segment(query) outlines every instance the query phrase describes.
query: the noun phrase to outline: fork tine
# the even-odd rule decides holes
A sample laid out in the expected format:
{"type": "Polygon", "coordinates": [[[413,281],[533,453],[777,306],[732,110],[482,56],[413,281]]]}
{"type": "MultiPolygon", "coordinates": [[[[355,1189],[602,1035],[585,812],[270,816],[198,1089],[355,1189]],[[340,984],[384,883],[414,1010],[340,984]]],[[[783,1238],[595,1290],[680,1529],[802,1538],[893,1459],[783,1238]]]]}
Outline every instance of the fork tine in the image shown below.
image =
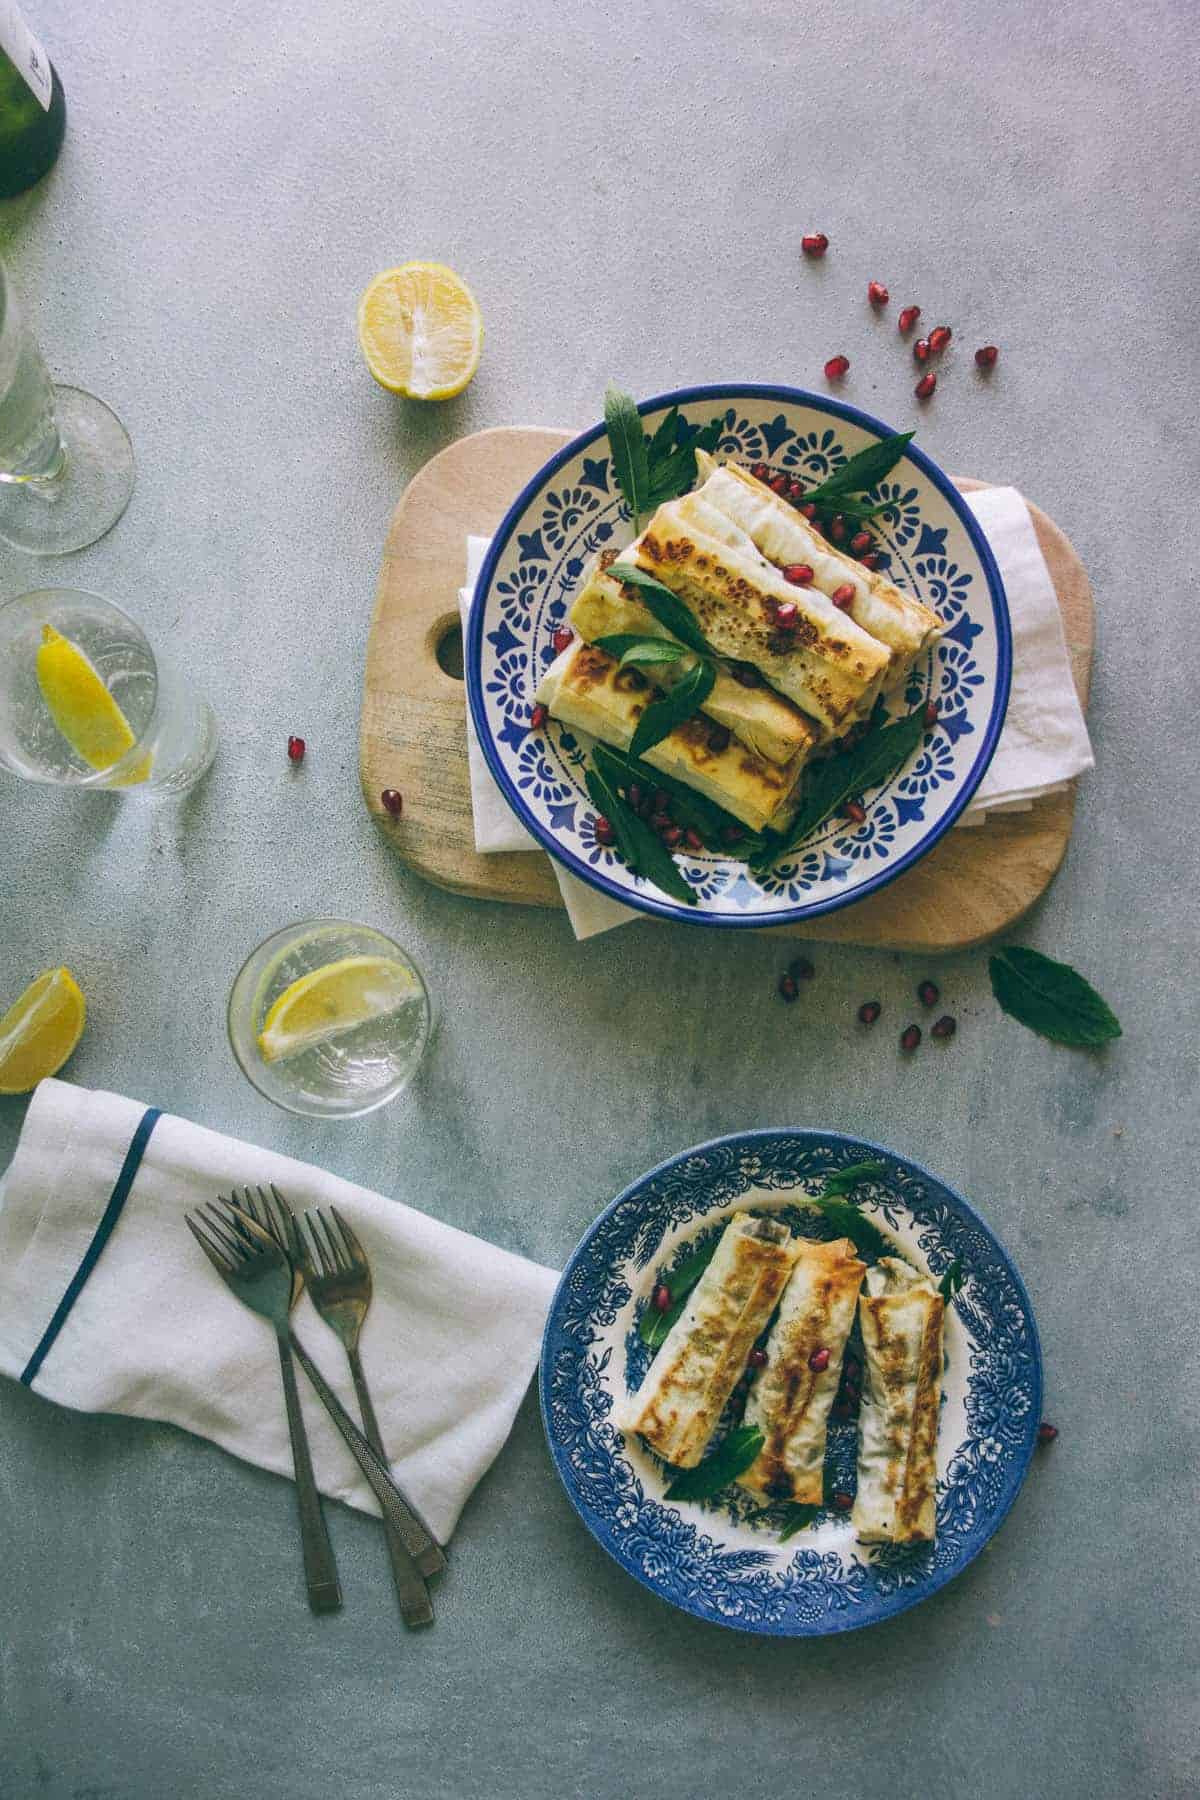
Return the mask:
{"type": "Polygon", "coordinates": [[[334,1272],[343,1273],[347,1268],[342,1259],[340,1243],[331,1227],[327,1213],[318,1210],[316,1216],[323,1234],[331,1267],[334,1272]]]}
{"type": "Polygon", "coordinates": [[[231,1190],[233,1203],[246,1213],[265,1229],[269,1229],[269,1221],[255,1196],[254,1191],[248,1185],[239,1192],[236,1188],[231,1190]]]}
{"type": "Polygon", "coordinates": [[[251,1250],[259,1248],[248,1226],[247,1220],[253,1220],[253,1214],[243,1207],[239,1198],[237,1189],[231,1189],[231,1199],[218,1194],[216,1204],[222,1211],[221,1216],[226,1227],[232,1230],[241,1243],[251,1250]]]}
{"type": "Polygon", "coordinates": [[[283,1224],[284,1240],[290,1254],[296,1255],[298,1248],[298,1233],[296,1216],[289,1202],[274,1183],[269,1183],[270,1191],[283,1224]]]}
{"type": "Polygon", "coordinates": [[[215,1202],[205,1202],[205,1208],[209,1216],[202,1221],[225,1250],[231,1267],[236,1266],[247,1259],[250,1252],[245,1236],[238,1234],[235,1217],[220,1210],[215,1202]]]}
{"type": "Polygon", "coordinates": [[[313,1228],[313,1216],[311,1212],[305,1212],[298,1222],[298,1231],[304,1258],[309,1268],[318,1278],[322,1277],[328,1272],[325,1267],[320,1243],[313,1228]]]}
{"type": "Polygon", "coordinates": [[[202,1226],[193,1215],[185,1214],[185,1222],[189,1230],[217,1272],[223,1277],[232,1272],[232,1266],[218,1246],[210,1241],[202,1226]]]}
{"type": "Polygon", "coordinates": [[[367,1258],[360,1242],[352,1228],[336,1208],[331,1205],[329,1211],[339,1230],[343,1246],[352,1270],[356,1263],[367,1266],[367,1258]]]}

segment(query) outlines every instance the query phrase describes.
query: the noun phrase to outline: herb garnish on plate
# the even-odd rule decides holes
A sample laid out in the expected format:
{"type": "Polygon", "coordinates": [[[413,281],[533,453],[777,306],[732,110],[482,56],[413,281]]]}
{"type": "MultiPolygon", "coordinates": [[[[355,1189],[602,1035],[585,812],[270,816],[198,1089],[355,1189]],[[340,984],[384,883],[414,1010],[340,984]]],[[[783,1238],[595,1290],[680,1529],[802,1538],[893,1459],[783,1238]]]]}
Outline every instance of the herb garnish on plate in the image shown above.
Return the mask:
{"type": "Polygon", "coordinates": [[[733,1482],[754,1462],[765,1442],[764,1435],[758,1427],[744,1425],[731,1430],[714,1453],[694,1468],[679,1471],[665,1493],[665,1499],[686,1500],[699,1500],[711,1498],[733,1482]]]}

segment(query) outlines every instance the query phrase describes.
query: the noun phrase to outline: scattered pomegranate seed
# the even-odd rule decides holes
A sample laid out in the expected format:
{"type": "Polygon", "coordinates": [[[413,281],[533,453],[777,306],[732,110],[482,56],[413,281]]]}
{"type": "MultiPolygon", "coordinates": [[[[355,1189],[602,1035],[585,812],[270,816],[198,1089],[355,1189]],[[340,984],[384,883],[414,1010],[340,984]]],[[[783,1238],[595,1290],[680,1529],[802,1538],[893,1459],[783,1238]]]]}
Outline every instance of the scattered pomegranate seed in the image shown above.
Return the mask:
{"type": "Polygon", "coordinates": [[[794,630],[798,622],[798,608],[795,602],[786,601],[778,603],[775,614],[775,623],[779,629],[786,632],[794,630]]]}
{"type": "Polygon", "coordinates": [[[815,975],[815,968],[813,964],[808,958],[801,956],[793,959],[788,966],[788,973],[797,981],[813,979],[815,975]]]}
{"type": "Polygon", "coordinates": [[[672,1299],[669,1287],[663,1283],[659,1283],[654,1287],[651,1297],[651,1307],[660,1313],[668,1310],[672,1299]]]}
{"type": "Polygon", "coordinates": [[[720,835],[722,843],[732,847],[743,841],[745,834],[744,829],[737,825],[732,824],[722,827],[720,835]]]}
{"type": "Polygon", "coordinates": [[[801,248],[806,255],[816,258],[823,257],[828,248],[829,242],[827,235],[819,232],[803,235],[801,242],[801,248]]]}
{"type": "Polygon", "coordinates": [[[943,324],[934,327],[929,336],[929,344],[932,351],[941,354],[950,343],[952,336],[951,328],[943,324]]]}
{"type": "Polygon", "coordinates": [[[772,491],[781,496],[786,495],[789,484],[789,478],[782,474],[778,474],[770,480],[769,485],[772,491]]]}
{"type": "Polygon", "coordinates": [[[826,1348],[822,1347],[814,1350],[808,1360],[808,1365],[811,1371],[818,1373],[822,1372],[828,1367],[830,1360],[830,1351],[826,1348]]]}
{"type": "Polygon", "coordinates": [[[787,493],[789,500],[795,503],[801,500],[805,491],[804,484],[799,480],[794,478],[789,481],[787,493]]]}
{"type": "Polygon", "coordinates": [[[834,542],[841,543],[845,540],[847,529],[845,517],[839,514],[833,517],[829,526],[828,535],[834,542]]]}
{"type": "Polygon", "coordinates": [[[401,816],[403,809],[403,799],[400,791],[393,789],[385,789],[381,795],[381,802],[385,810],[390,816],[397,818],[401,816]]]}
{"type": "Polygon", "coordinates": [[[927,728],[932,728],[937,724],[939,716],[939,709],[937,700],[930,700],[925,707],[924,716],[924,723],[927,728]]]}
{"type": "Polygon", "coordinates": [[[928,399],[936,389],[937,375],[930,370],[920,378],[914,389],[915,396],[922,400],[928,399]]]}
{"type": "Polygon", "coordinates": [[[707,740],[710,750],[718,754],[728,748],[731,736],[730,731],[724,726],[718,723],[714,723],[709,727],[707,740]]]}
{"type": "Polygon", "coordinates": [[[832,603],[841,610],[847,610],[852,606],[855,598],[856,591],[853,584],[847,582],[839,585],[830,596],[832,603]]]}
{"type": "Polygon", "coordinates": [[[669,814],[661,811],[653,811],[650,816],[648,822],[653,830],[661,834],[671,827],[672,822],[669,814]]]}
{"type": "Polygon", "coordinates": [[[860,557],[860,561],[863,567],[874,572],[879,566],[879,556],[874,552],[870,552],[860,557]]]}
{"type": "Polygon", "coordinates": [[[814,580],[814,572],[811,566],[803,563],[783,566],[782,572],[784,579],[793,585],[807,586],[814,580]]]}
{"type": "Polygon", "coordinates": [[[683,838],[682,829],[677,825],[671,824],[661,834],[664,844],[669,848],[674,848],[680,844],[683,838]]]}
{"type": "Polygon", "coordinates": [[[918,338],[913,345],[913,358],[920,363],[926,362],[931,354],[930,341],[926,338],[918,338]]]}
{"type": "Polygon", "coordinates": [[[898,331],[906,334],[913,327],[920,316],[921,308],[916,305],[911,305],[902,309],[898,316],[898,331]]]}
{"type": "Polygon", "coordinates": [[[842,810],[845,818],[856,825],[864,823],[866,819],[866,811],[861,802],[854,800],[846,802],[842,810]]]}
{"type": "Polygon", "coordinates": [[[705,848],[702,836],[695,828],[688,828],[685,833],[685,841],[690,849],[697,852],[701,851],[705,848]]]}
{"type": "Polygon", "coordinates": [[[757,670],[752,664],[740,663],[732,664],[732,671],[736,680],[745,687],[752,688],[759,686],[761,679],[757,670]]]}
{"type": "Polygon", "coordinates": [[[881,1015],[882,1010],[881,1003],[877,1000],[871,1000],[863,1003],[859,1007],[857,1016],[860,1022],[866,1025],[872,1025],[877,1022],[881,1015]]]}
{"type": "Polygon", "coordinates": [[[998,358],[999,352],[998,347],[994,345],[986,345],[977,349],[974,354],[975,364],[983,370],[994,366],[998,358]]]}
{"type": "Polygon", "coordinates": [[[1056,1440],[1059,1434],[1058,1428],[1047,1421],[1042,1421],[1039,1425],[1037,1431],[1037,1440],[1039,1444],[1049,1444],[1056,1440]]]}
{"type": "Polygon", "coordinates": [[[843,1491],[835,1491],[832,1497],[832,1504],[838,1511],[849,1511],[853,1505],[853,1496],[843,1491]]]}
{"type": "Polygon", "coordinates": [[[940,1040],[947,1040],[953,1037],[957,1029],[956,1020],[952,1015],[944,1015],[937,1020],[931,1029],[931,1037],[940,1040]]]}
{"type": "Polygon", "coordinates": [[[759,1347],[755,1347],[748,1355],[748,1365],[753,1368],[760,1369],[766,1366],[768,1359],[766,1351],[759,1347]]]}
{"type": "Polygon", "coordinates": [[[900,1040],[900,1047],[906,1052],[912,1052],[920,1045],[922,1035],[920,1027],[914,1023],[909,1025],[902,1034],[900,1040]]]}
{"type": "Polygon", "coordinates": [[[795,979],[789,973],[785,973],[778,979],[777,990],[781,998],[788,1003],[794,1002],[798,996],[798,985],[795,979]]]}
{"type": "Polygon", "coordinates": [[[303,761],[306,750],[306,742],[301,736],[290,735],[287,742],[287,755],[290,761],[297,763],[303,761]]]}
{"type": "Polygon", "coordinates": [[[800,509],[803,516],[810,521],[816,520],[817,508],[815,503],[806,503],[800,509]]]}
{"type": "Polygon", "coordinates": [[[615,833],[613,825],[604,815],[597,815],[594,820],[594,833],[596,841],[603,845],[612,845],[615,841],[615,833]]]}
{"type": "Polygon", "coordinates": [[[930,979],[925,979],[918,985],[917,994],[921,1004],[927,1007],[931,1007],[936,1004],[940,996],[940,991],[936,984],[930,979]]]}
{"type": "Polygon", "coordinates": [[[627,796],[630,806],[636,810],[640,808],[643,798],[643,792],[640,784],[633,782],[628,786],[627,796]]]}
{"type": "Polygon", "coordinates": [[[548,716],[548,711],[545,705],[539,703],[534,706],[530,715],[530,728],[535,731],[541,730],[545,726],[548,716]]]}
{"type": "Polygon", "coordinates": [[[871,304],[877,306],[883,306],[887,304],[890,298],[888,288],[875,280],[868,282],[868,298],[871,304]]]}
{"type": "Polygon", "coordinates": [[[561,627],[554,632],[552,640],[553,647],[556,654],[564,651],[574,642],[574,633],[570,628],[561,627]]]}
{"type": "Polygon", "coordinates": [[[849,359],[843,354],[838,353],[824,363],[824,374],[828,380],[833,381],[840,379],[848,372],[850,365],[849,359]]]}
{"type": "Polygon", "coordinates": [[[873,541],[870,533],[865,530],[860,530],[850,540],[849,548],[854,555],[860,556],[871,548],[873,541]]]}
{"type": "Polygon", "coordinates": [[[753,466],[751,470],[751,475],[761,482],[767,482],[770,478],[770,471],[768,466],[763,463],[758,463],[753,466]]]}

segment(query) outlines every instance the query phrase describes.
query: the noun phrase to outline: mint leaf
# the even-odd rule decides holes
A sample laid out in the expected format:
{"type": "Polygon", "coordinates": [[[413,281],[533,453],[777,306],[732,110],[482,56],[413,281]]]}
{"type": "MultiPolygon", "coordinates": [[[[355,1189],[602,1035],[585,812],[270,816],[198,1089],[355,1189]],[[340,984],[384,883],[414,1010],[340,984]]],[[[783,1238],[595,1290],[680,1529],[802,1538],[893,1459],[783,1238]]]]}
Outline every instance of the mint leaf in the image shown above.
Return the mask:
{"type": "Polygon", "coordinates": [[[710,844],[719,844],[726,829],[742,832],[745,854],[761,840],[722,808],[697,791],[643,762],[609,746],[597,744],[593,752],[596,765],[612,786],[623,788],[638,782],[646,792],[660,787],[671,796],[673,817],[684,829],[693,828],[710,844]]]}
{"type": "Polygon", "coordinates": [[[700,710],[714,687],[716,671],[707,659],[700,662],[659,700],[649,705],[639,719],[630,744],[630,754],[639,756],[669,735],[673,730],[700,710]]]}
{"type": "Polygon", "coordinates": [[[591,797],[598,810],[612,824],[619,852],[632,871],[651,881],[670,897],[689,905],[697,904],[696,892],[683,877],[670,853],[654,831],[648,827],[594,766],[585,770],[585,780],[591,797]]]}
{"type": "Polygon", "coordinates": [[[838,1235],[849,1238],[859,1252],[876,1258],[896,1254],[898,1247],[877,1228],[857,1206],[842,1197],[823,1197],[807,1202],[821,1213],[838,1235]]]}
{"type": "Polygon", "coordinates": [[[650,509],[650,474],[646,440],[637,406],[631,396],[610,383],[605,396],[605,421],[611,451],[613,474],[632,515],[635,531],[639,530],[641,515],[650,509]]]}
{"type": "Polygon", "coordinates": [[[964,1285],[965,1277],[960,1259],[955,1258],[944,1273],[938,1285],[938,1294],[949,1304],[964,1285]]]}
{"type": "Polygon", "coordinates": [[[665,1312],[659,1312],[647,1305],[639,1323],[639,1335],[644,1343],[656,1351],[665,1340],[671,1328],[683,1312],[689,1296],[713,1258],[720,1241],[719,1232],[707,1245],[683,1261],[665,1282],[671,1295],[671,1304],[665,1312]]]}
{"type": "Polygon", "coordinates": [[[989,972],[993,993],[1001,1009],[1046,1039],[1072,1047],[1095,1048],[1122,1035],[1120,1024],[1111,1009],[1091,985],[1069,965],[1054,960],[1033,949],[1009,946],[989,958],[989,972]]]}
{"type": "Polygon", "coordinates": [[[788,1503],[784,1510],[783,1526],[779,1533],[779,1542],[785,1542],[797,1532],[811,1524],[817,1517],[823,1508],[819,1505],[810,1504],[788,1503]]]}
{"type": "Polygon", "coordinates": [[[751,859],[751,866],[760,871],[767,870],[814,831],[851,798],[880,783],[907,761],[925,733],[924,708],[919,708],[901,720],[874,728],[851,750],[830,757],[814,770],[794,823],[785,838],[777,833],[751,859]]]}
{"type": "Polygon", "coordinates": [[[683,646],[672,641],[635,634],[613,634],[595,639],[597,646],[618,660],[620,666],[666,664],[678,661],[686,652],[683,646]]]}
{"type": "Polygon", "coordinates": [[[617,562],[608,567],[607,574],[622,583],[636,586],[645,604],[660,624],[688,647],[701,654],[712,654],[689,609],[672,591],[650,574],[635,565],[617,562]]]}
{"type": "Polygon", "coordinates": [[[869,1161],[851,1165],[836,1171],[826,1178],[823,1198],[832,1198],[850,1194],[856,1186],[867,1180],[877,1179],[886,1173],[886,1165],[879,1161],[869,1161]]]}
{"type": "Polygon", "coordinates": [[[835,497],[864,492],[886,477],[900,460],[916,432],[911,431],[890,435],[858,452],[815,489],[805,491],[805,503],[814,502],[820,504],[835,497]]]}
{"type": "Polygon", "coordinates": [[[700,1500],[710,1498],[729,1485],[752,1464],[763,1447],[764,1436],[757,1426],[741,1426],[730,1432],[720,1446],[696,1468],[680,1471],[666,1491],[665,1498],[673,1500],[700,1500]]]}

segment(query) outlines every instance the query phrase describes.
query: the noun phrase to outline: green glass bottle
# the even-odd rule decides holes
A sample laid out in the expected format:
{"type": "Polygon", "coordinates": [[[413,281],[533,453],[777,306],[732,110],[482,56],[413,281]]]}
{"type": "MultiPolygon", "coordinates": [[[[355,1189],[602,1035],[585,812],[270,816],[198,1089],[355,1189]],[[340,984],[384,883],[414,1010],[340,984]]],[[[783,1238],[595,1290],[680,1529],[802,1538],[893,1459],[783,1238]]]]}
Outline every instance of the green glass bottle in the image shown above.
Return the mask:
{"type": "Polygon", "coordinates": [[[0,0],[0,197],[8,197],[24,191],[42,177],[57,159],[65,132],[66,110],[62,85],[41,44],[33,36],[13,0],[0,0]]]}

